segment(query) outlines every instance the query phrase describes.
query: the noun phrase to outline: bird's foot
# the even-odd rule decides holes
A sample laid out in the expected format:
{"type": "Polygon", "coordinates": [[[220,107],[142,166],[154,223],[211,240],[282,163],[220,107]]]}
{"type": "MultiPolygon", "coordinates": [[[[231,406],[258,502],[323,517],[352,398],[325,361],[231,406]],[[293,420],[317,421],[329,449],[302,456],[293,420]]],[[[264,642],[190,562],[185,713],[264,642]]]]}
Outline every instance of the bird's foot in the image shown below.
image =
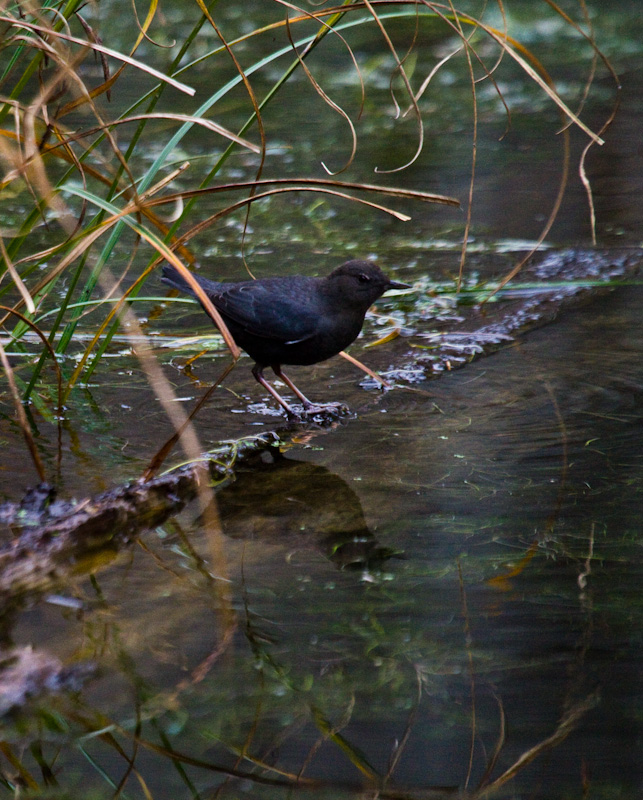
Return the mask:
{"type": "Polygon", "coordinates": [[[334,403],[320,404],[309,403],[297,408],[297,412],[300,413],[303,419],[323,421],[332,421],[348,413],[350,409],[344,403],[338,402],[332,402],[334,403]]]}

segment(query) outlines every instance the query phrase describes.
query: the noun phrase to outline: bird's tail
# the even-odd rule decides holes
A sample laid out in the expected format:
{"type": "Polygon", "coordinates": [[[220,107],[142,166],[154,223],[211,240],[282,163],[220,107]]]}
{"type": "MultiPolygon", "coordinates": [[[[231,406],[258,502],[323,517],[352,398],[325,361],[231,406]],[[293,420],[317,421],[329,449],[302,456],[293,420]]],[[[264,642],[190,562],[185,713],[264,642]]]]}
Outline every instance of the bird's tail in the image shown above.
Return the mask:
{"type": "Polygon", "coordinates": [[[195,296],[194,292],[187,282],[180,274],[176,268],[169,264],[165,264],[162,270],[162,282],[167,285],[184,293],[195,296]]]}

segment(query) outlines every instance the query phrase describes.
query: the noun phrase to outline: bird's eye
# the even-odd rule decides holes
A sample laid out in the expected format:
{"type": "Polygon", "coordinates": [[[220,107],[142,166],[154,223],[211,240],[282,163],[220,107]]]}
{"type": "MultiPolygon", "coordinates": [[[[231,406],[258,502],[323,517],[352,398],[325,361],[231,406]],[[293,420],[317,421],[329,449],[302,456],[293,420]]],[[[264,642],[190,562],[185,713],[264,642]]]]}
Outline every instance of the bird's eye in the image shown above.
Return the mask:
{"type": "Polygon", "coordinates": [[[362,284],[364,284],[370,282],[370,277],[366,274],[362,273],[358,275],[358,281],[362,284]]]}

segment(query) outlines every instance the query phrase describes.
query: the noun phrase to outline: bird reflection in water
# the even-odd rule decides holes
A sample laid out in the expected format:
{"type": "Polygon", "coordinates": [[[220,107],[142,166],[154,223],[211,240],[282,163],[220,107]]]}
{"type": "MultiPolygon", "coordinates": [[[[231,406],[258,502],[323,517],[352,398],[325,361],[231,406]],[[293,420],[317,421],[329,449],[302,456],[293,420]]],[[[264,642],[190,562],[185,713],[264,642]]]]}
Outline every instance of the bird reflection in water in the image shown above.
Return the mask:
{"type": "Polygon", "coordinates": [[[374,569],[396,554],[393,550],[380,546],[367,526],[359,498],[343,479],[322,466],[285,457],[277,448],[271,448],[256,455],[235,469],[235,480],[216,493],[224,534],[235,539],[258,539],[275,544],[291,544],[298,547],[315,547],[338,567],[369,570],[374,569]]]}

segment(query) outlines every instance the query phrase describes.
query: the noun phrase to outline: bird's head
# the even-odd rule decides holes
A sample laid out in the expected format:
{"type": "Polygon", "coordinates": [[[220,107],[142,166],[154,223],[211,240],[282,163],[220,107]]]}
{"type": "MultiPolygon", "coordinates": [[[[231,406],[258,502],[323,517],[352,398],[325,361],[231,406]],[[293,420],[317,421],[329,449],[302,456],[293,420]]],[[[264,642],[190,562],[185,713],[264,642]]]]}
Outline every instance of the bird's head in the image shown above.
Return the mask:
{"type": "Polygon", "coordinates": [[[366,309],[388,290],[410,288],[409,285],[391,280],[382,272],[378,265],[371,261],[351,260],[338,267],[325,279],[329,293],[343,304],[352,305],[366,309]]]}

